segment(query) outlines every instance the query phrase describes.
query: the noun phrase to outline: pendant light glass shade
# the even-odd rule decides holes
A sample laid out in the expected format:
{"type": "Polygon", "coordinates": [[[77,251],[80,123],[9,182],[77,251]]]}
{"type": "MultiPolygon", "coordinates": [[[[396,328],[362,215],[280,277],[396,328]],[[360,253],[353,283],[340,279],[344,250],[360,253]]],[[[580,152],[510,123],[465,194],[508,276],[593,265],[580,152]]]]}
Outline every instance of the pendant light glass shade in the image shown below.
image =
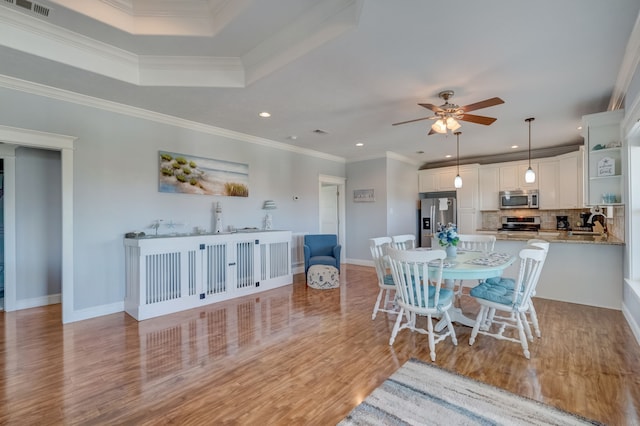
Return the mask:
{"type": "Polygon", "coordinates": [[[534,183],[536,178],[535,173],[531,167],[529,167],[525,173],[525,182],[528,183],[534,183]]]}
{"type": "Polygon", "coordinates": [[[462,179],[459,172],[459,136],[462,132],[455,132],[454,134],[456,135],[457,139],[457,174],[455,178],[454,179],[454,187],[458,189],[458,188],[462,188],[462,179]]]}
{"type": "Polygon", "coordinates": [[[524,120],[528,123],[529,129],[529,149],[528,147],[529,153],[528,155],[529,159],[529,166],[526,172],[525,173],[525,182],[528,183],[534,183],[536,178],[535,173],[532,168],[531,165],[531,123],[535,118],[531,117],[533,118],[528,118],[524,120]]]}
{"type": "Polygon", "coordinates": [[[438,119],[431,127],[433,131],[439,133],[444,134],[447,132],[447,128],[445,123],[442,119],[438,119]]]}

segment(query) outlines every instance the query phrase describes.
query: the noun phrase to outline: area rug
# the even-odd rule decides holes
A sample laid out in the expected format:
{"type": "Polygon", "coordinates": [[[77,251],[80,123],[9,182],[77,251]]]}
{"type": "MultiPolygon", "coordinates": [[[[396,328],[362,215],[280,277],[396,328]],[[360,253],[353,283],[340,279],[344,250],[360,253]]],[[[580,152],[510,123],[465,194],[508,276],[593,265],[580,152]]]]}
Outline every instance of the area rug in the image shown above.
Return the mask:
{"type": "Polygon", "coordinates": [[[599,423],[582,418],[541,403],[448,371],[412,358],[407,362],[351,412],[339,425],[535,425],[598,425],[599,423]]]}

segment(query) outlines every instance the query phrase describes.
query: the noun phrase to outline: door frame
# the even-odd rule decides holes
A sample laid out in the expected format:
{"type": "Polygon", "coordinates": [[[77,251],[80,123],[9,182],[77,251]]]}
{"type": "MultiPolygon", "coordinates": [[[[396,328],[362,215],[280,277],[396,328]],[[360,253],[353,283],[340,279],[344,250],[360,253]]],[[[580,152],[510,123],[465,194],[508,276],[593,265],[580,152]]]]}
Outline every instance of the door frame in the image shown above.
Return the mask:
{"type": "Polygon", "coordinates": [[[319,174],[318,193],[318,229],[321,229],[321,218],[322,188],[323,184],[338,185],[338,222],[339,220],[338,229],[338,243],[342,246],[340,263],[344,263],[346,252],[346,194],[345,196],[346,178],[342,177],[319,174]]]}
{"type": "Polygon", "coordinates": [[[62,279],[62,323],[73,322],[74,304],[74,286],[73,273],[74,269],[73,248],[73,153],[76,137],[0,125],[0,140],[3,144],[0,154],[4,161],[4,168],[5,202],[4,206],[5,220],[5,296],[4,307],[6,312],[15,311],[17,302],[17,283],[16,274],[17,264],[15,255],[17,237],[16,233],[15,150],[19,146],[60,151],[61,163],[61,191],[62,221],[61,225],[62,279]]]}

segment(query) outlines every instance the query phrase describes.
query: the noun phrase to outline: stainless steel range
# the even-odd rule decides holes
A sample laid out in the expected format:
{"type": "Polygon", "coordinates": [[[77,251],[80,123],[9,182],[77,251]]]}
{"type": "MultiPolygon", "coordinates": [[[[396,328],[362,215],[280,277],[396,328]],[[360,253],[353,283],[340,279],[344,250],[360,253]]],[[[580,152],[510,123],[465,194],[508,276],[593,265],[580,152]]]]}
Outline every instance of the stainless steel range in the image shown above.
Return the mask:
{"type": "Polygon", "coordinates": [[[522,231],[535,232],[539,231],[541,221],[539,216],[516,217],[512,216],[501,216],[501,227],[498,231],[522,231]]]}

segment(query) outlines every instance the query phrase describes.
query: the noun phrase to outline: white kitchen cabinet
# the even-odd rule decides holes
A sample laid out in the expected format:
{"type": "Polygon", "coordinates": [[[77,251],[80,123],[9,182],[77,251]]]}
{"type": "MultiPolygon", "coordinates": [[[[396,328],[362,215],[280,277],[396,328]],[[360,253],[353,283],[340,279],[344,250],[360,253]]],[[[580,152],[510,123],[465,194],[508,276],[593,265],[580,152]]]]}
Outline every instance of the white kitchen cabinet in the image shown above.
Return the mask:
{"type": "Polygon", "coordinates": [[[538,171],[536,174],[536,180],[538,181],[539,189],[539,208],[548,210],[559,208],[559,189],[560,183],[558,179],[559,173],[559,162],[555,159],[545,159],[538,162],[538,171]]]}
{"type": "Polygon", "coordinates": [[[558,156],[558,201],[557,206],[561,209],[573,209],[582,207],[583,203],[583,173],[582,169],[583,157],[583,150],[582,150],[558,156]]]}
{"type": "Polygon", "coordinates": [[[457,171],[455,167],[444,167],[444,168],[421,170],[419,172],[419,192],[452,191],[456,189],[454,186],[454,181],[457,171]]]}
{"type": "Polygon", "coordinates": [[[519,190],[534,189],[538,189],[538,181],[537,177],[538,173],[538,166],[536,162],[531,162],[531,167],[536,174],[536,181],[532,183],[525,182],[524,177],[530,163],[528,162],[506,163],[500,167],[500,190],[503,191],[519,190]]]}
{"type": "Polygon", "coordinates": [[[433,192],[437,191],[437,169],[430,169],[428,170],[420,170],[418,176],[419,192],[433,192]]]}
{"type": "Polygon", "coordinates": [[[585,140],[585,163],[584,167],[585,183],[585,198],[584,203],[589,206],[607,204],[623,204],[622,193],[623,186],[622,159],[622,142],[620,124],[624,115],[624,109],[583,116],[583,133],[585,140]]]}
{"type": "MultiPolygon", "coordinates": [[[[458,231],[463,234],[471,234],[475,233],[477,228],[479,211],[478,206],[478,165],[460,166],[460,175],[462,179],[462,187],[457,190],[456,200],[457,204],[458,226],[458,231]]],[[[454,177],[456,172],[454,169],[454,177]]]]}
{"type": "Polygon", "coordinates": [[[496,165],[483,165],[479,167],[478,174],[479,202],[479,210],[484,211],[499,210],[498,195],[500,184],[500,167],[496,165]]]}

